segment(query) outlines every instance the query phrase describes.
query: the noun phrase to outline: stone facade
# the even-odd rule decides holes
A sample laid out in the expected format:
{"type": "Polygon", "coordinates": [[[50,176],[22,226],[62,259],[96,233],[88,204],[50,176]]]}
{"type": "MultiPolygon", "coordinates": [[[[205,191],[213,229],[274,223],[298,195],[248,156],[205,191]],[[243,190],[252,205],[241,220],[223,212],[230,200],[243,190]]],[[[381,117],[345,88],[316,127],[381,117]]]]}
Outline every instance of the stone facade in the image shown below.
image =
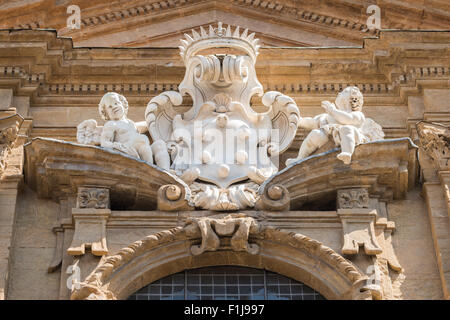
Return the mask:
{"type": "Polygon", "coordinates": [[[310,286],[328,299],[449,299],[450,265],[450,86],[449,31],[407,29],[448,29],[448,12],[433,0],[419,11],[414,5],[388,4],[383,8],[383,26],[405,30],[368,30],[360,13],[366,6],[340,1],[324,1],[321,6],[298,6],[292,1],[182,1],[122,2],[115,10],[107,9],[107,2],[82,5],[82,29],[65,29],[66,7],[49,1],[13,1],[0,5],[1,24],[0,42],[0,299],[124,299],[144,286],[167,275],[204,266],[234,265],[253,267],[280,273],[310,286]],[[219,129],[234,123],[251,128],[277,128],[283,133],[280,139],[268,138],[261,142],[269,156],[280,155],[277,166],[247,165],[251,148],[236,152],[237,167],[219,164],[216,170],[204,148],[199,166],[180,166],[175,157],[184,140],[174,133],[176,128],[188,128],[197,118],[212,119],[219,129]],[[108,92],[116,92],[122,108],[116,120],[113,102],[99,103],[108,92]],[[344,111],[362,121],[345,124],[337,113],[344,111]],[[326,133],[324,143],[312,138],[314,129],[326,133]],[[349,136],[353,144],[348,157],[341,158],[349,136]],[[304,155],[298,154],[303,142],[313,145],[304,155]],[[50,5],[56,14],[46,16],[43,5],[50,5]],[[279,18],[278,26],[264,18],[269,15],[279,18]],[[311,128],[307,119],[318,119],[319,125],[311,128]],[[371,119],[369,130],[364,131],[364,120],[371,119]],[[181,51],[173,45],[183,37],[181,51]],[[194,31],[184,38],[182,34],[193,27],[194,31]],[[36,29],[50,26],[58,31],[36,29]],[[344,94],[347,106],[339,102],[344,94]],[[95,43],[103,47],[87,48],[95,43]]]}

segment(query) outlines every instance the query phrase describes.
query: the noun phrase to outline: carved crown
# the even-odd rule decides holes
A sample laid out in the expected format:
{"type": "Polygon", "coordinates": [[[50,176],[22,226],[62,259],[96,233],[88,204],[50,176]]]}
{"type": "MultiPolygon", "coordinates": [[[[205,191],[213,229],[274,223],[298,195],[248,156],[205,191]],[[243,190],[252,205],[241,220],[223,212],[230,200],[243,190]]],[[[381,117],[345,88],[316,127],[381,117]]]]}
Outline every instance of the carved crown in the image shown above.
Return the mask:
{"type": "Polygon", "coordinates": [[[217,28],[215,28],[211,25],[209,25],[209,33],[202,27],[200,27],[200,34],[194,30],[192,30],[192,36],[185,34],[185,39],[181,39],[180,54],[185,64],[194,55],[200,51],[211,48],[233,48],[245,52],[252,58],[253,62],[256,62],[256,58],[258,55],[260,46],[258,45],[259,39],[255,38],[254,39],[255,33],[248,34],[248,29],[245,29],[241,34],[239,25],[232,32],[230,24],[227,28],[222,27],[222,22],[218,22],[217,28]]]}

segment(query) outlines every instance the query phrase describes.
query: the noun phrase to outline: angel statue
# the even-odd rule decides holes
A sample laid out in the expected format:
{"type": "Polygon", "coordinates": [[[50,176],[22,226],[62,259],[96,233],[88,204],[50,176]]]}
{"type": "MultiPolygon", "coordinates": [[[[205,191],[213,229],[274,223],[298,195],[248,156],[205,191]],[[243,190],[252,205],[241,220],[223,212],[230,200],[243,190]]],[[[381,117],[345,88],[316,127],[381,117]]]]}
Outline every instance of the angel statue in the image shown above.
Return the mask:
{"type": "Polygon", "coordinates": [[[153,164],[153,156],[152,147],[156,152],[155,157],[157,164],[167,170],[169,166],[169,156],[161,155],[161,149],[167,153],[165,145],[162,149],[160,145],[162,141],[157,141],[151,147],[147,135],[141,134],[148,130],[147,125],[145,121],[136,123],[127,118],[128,106],[128,102],[124,96],[114,92],[109,92],[103,96],[98,106],[100,115],[106,122],[104,126],[97,126],[97,122],[93,119],[86,120],[79,124],[77,128],[77,138],[78,142],[85,144],[101,145],[101,147],[113,149],[120,151],[153,164]]]}
{"type": "Polygon", "coordinates": [[[349,86],[339,93],[334,104],[328,101],[322,101],[321,106],[325,109],[326,113],[320,114],[312,118],[310,117],[301,118],[299,122],[299,127],[305,128],[311,130],[301,145],[297,158],[291,158],[286,161],[286,165],[288,166],[299,160],[309,156],[332,139],[337,147],[341,146],[341,151],[336,157],[346,164],[350,164],[352,155],[356,146],[359,144],[383,139],[384,135],[381,126],[371,119],[365,117],[362,111],[363,101],[363,95],[357,87],[353,86],[349,86]]]}

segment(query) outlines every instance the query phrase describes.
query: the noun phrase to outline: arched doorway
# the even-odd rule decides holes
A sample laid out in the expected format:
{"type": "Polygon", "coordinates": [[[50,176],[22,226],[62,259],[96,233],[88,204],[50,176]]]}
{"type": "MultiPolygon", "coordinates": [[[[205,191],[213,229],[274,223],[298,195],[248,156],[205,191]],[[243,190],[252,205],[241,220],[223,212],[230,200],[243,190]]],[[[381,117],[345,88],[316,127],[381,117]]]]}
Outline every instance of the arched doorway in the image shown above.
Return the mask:
{"type": "Polygon", "coordinates": [[[188,270],[167,276],[152,283],[142,288],[130,296],[127,300],[322,300],[326,299],[322,295],[303,283],[279,274],[265,270],[245,267],[231,266],[215,266],[188,270]]]}

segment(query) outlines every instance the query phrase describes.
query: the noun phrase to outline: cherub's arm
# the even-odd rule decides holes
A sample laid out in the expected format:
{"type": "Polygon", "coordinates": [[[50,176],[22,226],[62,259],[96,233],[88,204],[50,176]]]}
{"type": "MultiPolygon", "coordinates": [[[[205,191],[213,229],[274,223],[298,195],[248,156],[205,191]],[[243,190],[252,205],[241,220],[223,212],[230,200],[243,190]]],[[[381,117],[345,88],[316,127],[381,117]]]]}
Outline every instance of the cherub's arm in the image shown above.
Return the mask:
{"type": "Polygon", "coordinates": [[[327,101],[323,101],[322,106],[327,112],[329,114],[335,118],[340,124],[347,125],[362,126],[365,120],[365,117],[363,113],[359,111],[347,112],[340,110],[337,109],[334,104],[331,103],[327,101]]]}
{"type": "Polygon", "coordinates": [[[106,124],[104,125],[101,137],[101,146],[107,148],[114,148],[114,141],[115,129],[112,123],[110,122],[106,122],[106,124]]]}
{"type": "Polygon", "coordinates": [[[134,123],[139,133],[142,133],[140,134],[147,132],[148,130],[147,122],[145,121],[139,121],[141,122],[136,122],[134,123]]]}
{"type": "Polygon", "coordinates": [[[307,129],[311,130],[320,128],[319,127],[319,121],[315,118],[307,117],[303,117],[299,119],[299,123],[298,127],[307,129]]]}

